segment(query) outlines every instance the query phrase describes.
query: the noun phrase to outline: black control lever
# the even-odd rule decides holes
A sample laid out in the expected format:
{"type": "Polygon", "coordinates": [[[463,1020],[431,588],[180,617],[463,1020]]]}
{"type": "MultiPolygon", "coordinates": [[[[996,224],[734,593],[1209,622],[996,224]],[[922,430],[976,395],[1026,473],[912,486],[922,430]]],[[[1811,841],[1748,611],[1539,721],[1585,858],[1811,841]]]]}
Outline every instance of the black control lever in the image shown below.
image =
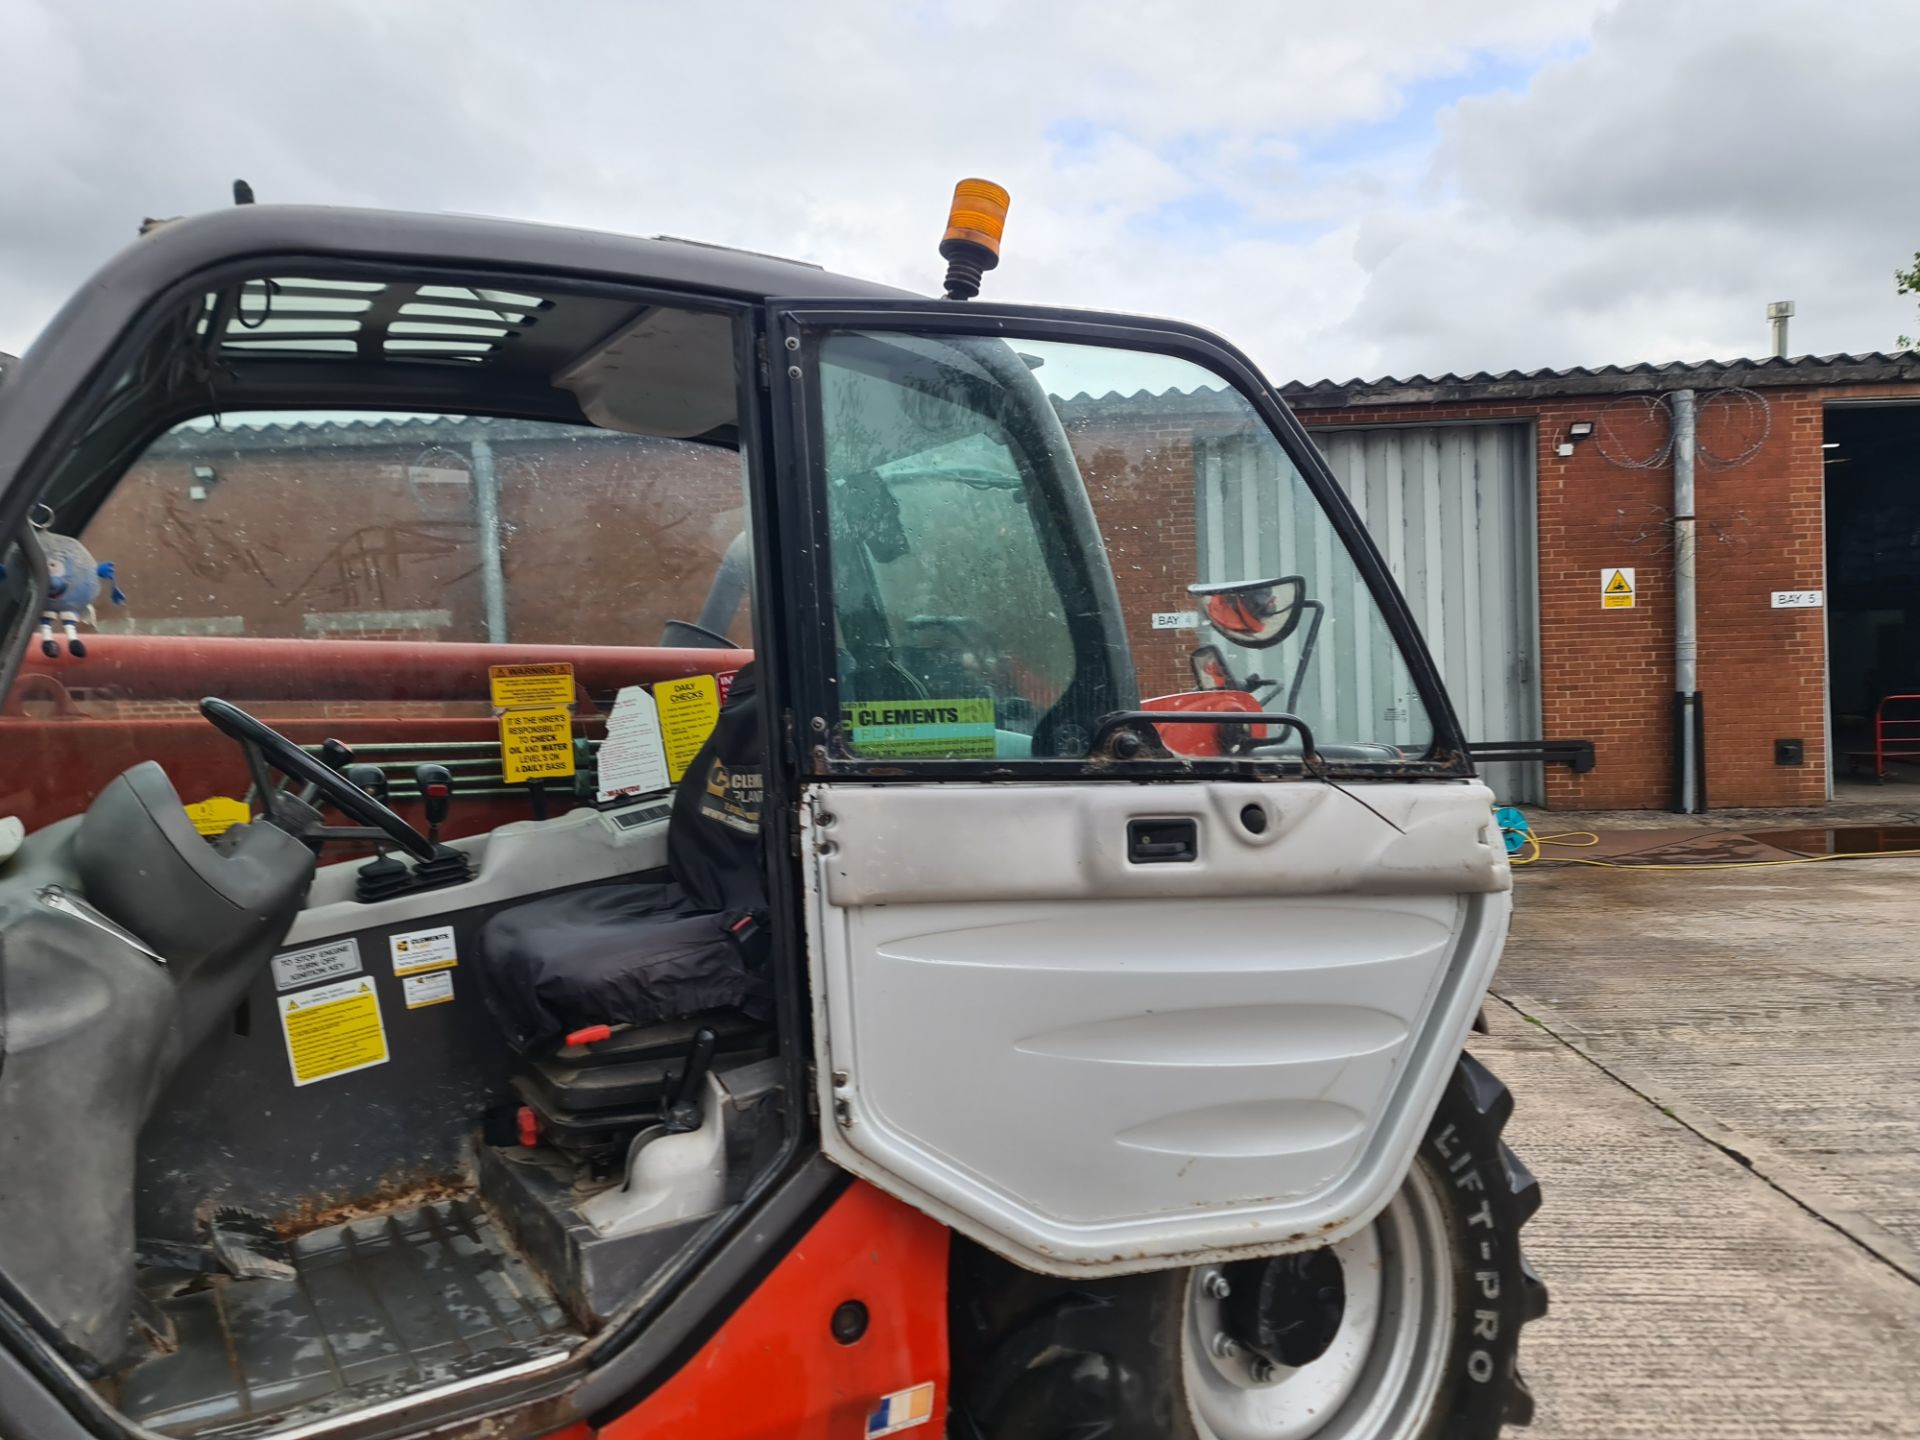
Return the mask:
{"type": "MultiPolygon", "coordinates": [[[[360,868],[356,875],[356,898],[362,903],[371,903],[403,893],[414,885],[411,874],[402,861],[390,855],[383,837],[375,837],[376,858],[360,868]]],[[[380,766],[368,763],[346,765],[342,771],[344,777],[383,804],[388,802],[390,788],[387,776],[380,766]]]]}
{"type": "Polygon", "coordinates": [[[704,1099],[707,1079],[717,1047],[717,1033],[709,1027],[696,1031],[687,1061],[671,1097],[663,1108],[662,1120],[666,1133],[675,1134],[698,1130],[703,1122],[704,1099]]]}
{"type": "Polygon", "coordinates": [[[428,838],[435,848],[435,855],[414,865],[413,880],[416,887],[430,888],[463,883],[472,877],[471,861],[467,853],[440,843],[440,831],[450,812],[454,783],[449,768],[442,764],[426,763],[415,767],[414,778],[421,798],[428,827],[428,838]]]}
{"type": "Polygon", "coordinates": [[[385,771],[378,765],[367,763],[346,765],[341,772],[345,778],[370,795],[384,803],[389,799],[389,784],[385,771]]]}
{"type": "Polygon", "coordinates": [[[438,845],[440,828],[447,818],[450,811],[453,782],[450,771],[445,765],[429,763],[417,766],[414,773],[415,782],[423,802],[429,841],[438,845]]]}

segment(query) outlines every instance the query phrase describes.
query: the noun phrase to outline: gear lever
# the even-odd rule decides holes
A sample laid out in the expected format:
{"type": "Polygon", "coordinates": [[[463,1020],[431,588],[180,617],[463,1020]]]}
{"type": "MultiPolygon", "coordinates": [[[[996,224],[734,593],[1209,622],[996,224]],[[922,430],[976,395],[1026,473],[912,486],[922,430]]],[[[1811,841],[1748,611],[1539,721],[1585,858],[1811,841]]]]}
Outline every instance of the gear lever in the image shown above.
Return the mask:
{"type": "Polygon", "coordinates": [[[449,768],[440,764],[428,763],[417,766],[414,773],[415,782],[423,801],[425,817],[428,824],[428,838],[434,845],[439,843],[440,828],[447,818],[450,811],[453,782],[449,768]]]}
{"type": "Polygon", "coordinates": [[[707,1079],[717,1047],[717,1033],[710,1028],[703,1027],[696,1032],[686,1064],[671,1097],[663,1107],[662,1122],[667,1134],[687,1133],[700,1129],[703,1122],[703,1103],[707,1079]]]}
{"type": "Polygon", "coordinates": [[[462,883],[471,878],[471,863],[466,853],[441,844],[440,831],[450,812],[454,783],[449,768],[442,764],[426,763],[415,767],[414,779],[421,798],[428,827],[428,840],[437,848],[434,858],[416,863],[413,873],[414,884],[423,889],[462,883]]]}
{"type": "MultiPolygon", "coordinates": [[[[390,855],[383,840],[375,840],[376,858],[360,868],[356,875],[356,898],[362,903],[369,903],[401,893],[412,886],[412,877],[406,865],[390,855]]],[[[389,796],[389,783],[385,772],[376,764],[361,763],[344,765],[342,776],[377,800],[386,803],[389,796]]]]}

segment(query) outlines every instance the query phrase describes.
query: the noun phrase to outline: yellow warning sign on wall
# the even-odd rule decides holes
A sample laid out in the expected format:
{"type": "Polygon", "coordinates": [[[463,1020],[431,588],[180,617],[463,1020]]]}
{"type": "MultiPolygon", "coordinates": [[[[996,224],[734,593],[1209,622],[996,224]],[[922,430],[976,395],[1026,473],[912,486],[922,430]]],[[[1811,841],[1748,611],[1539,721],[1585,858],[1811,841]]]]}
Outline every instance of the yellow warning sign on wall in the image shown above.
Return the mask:
{"type": "Polygon", "coordinates": [[[524,707],[547,707],[572,704],[576,696],[571,663],[554,663],[501,665],[489,667],[490,691],[493,705],[497,708],[524,707]]]}
{"type": "Polygon", "coordinates": [[[571,777],[576,770],[572,742],[572,714],[565,705],[544,708],[507,710],[499,716],[504,780],[509,784],[538,779],[571,777]]]}
{"type": "Polygon", "coordinates": [[[278,997],[278,1005],[295,1087],[383,1064],[389,1059],[377,994],[371,979],[363,976],[278,997]]]}
{"type": "Polygon", "coordinates": [[[1603,609],[1629,609],[1635,606],[1635,569],[1623,567],[1608,567],[1601,570],[1601,596],[1603,609]]]}
{"type": "Polygon", "coordinates": [[[670,782],[678,782],[714,728],[719,712],[719,694],[717,680],[711,674],[655,683],[654,694],[670,782]]]}

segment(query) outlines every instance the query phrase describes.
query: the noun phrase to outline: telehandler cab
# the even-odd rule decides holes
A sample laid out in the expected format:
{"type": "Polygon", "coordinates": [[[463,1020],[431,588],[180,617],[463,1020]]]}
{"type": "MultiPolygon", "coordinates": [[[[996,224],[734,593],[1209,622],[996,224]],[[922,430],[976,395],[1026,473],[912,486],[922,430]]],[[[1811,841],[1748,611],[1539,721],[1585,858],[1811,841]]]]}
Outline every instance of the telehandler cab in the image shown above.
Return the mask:
{"type": "Polygon", "coordinates": [[[1208,332],[1166,321],[970,301],[998,256],[1005,192],[963,182],[945,242],[949,297],[934,301],[759,254],[475,219],[259,205],[154,226],[82,288],[0,383],[0,1434],[38,1439],[883,1436],[1381,1440],[1488,1436],[1531,1417],[1516,1344],[1546,1298],[1519,1249],[1538,1187],[1500,1139],[1512,1100],[1463,1046],[1498,960],[1511,906],[1507,854],[1435,669],[1375,548],[1305,433],[1245,357],[1208,332]],[[62,604],[63,586],[98,573],[126,604],[62,604]]]}

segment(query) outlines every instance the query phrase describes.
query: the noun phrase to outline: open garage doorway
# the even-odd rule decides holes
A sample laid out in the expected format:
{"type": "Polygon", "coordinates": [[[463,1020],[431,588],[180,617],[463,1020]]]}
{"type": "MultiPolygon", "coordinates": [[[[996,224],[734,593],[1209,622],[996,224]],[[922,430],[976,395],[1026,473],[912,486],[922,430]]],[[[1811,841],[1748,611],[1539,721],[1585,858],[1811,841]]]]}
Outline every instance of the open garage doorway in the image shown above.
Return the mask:
{"type": "Polygon", "coordinates": [[[1920,787],[1920,697],[1920,682],[1920,405],[1833,405],[1825,411],[1824,448],[1829,697],[1835,794],[1878,780],[1920,787]]]}

